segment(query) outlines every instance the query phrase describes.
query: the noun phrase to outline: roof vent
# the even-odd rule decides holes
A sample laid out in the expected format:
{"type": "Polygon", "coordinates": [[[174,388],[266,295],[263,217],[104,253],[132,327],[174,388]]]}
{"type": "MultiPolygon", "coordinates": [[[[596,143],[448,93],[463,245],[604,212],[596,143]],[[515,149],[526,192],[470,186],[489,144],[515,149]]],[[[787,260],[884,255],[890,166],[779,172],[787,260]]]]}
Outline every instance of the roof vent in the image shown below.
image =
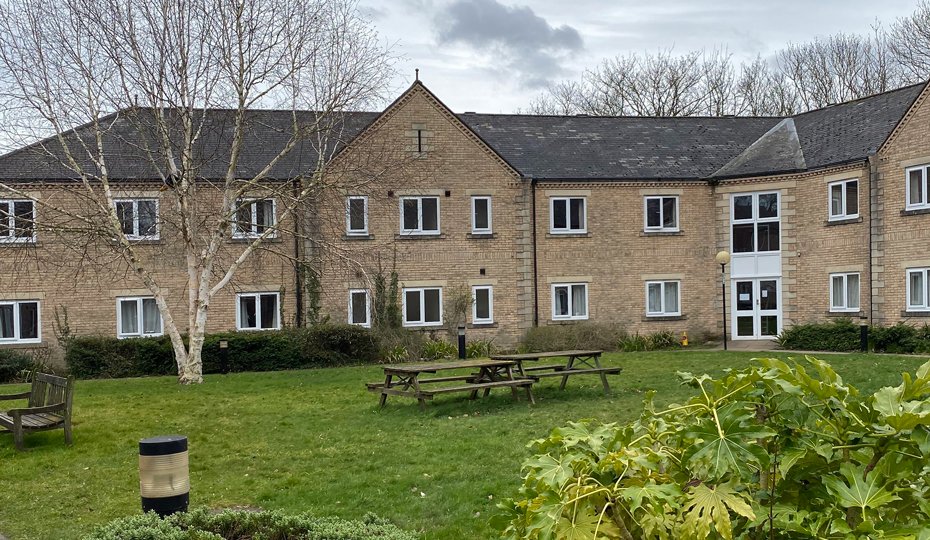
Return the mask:
{"type": "Polygon", "coordinates": [[[477,113],[474,111],[465,111],[463,114],[469,115],[473,115],[477,113]]]}

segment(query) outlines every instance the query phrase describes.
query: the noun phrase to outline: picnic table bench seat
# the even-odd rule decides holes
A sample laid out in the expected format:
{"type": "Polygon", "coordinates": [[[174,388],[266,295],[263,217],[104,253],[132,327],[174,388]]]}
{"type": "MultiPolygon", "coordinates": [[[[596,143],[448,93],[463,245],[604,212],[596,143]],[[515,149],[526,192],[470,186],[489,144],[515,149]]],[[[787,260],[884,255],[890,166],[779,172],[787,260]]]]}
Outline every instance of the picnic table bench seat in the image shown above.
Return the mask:
{"type": "Polygon", "coordinates": [[[490,359],[501,360],[508,360],[517,362],[519,371],[522,376],[537,379],[544,377],[561,377],[560,390],[565,388],[569,375],[598,374],[601,379],[605,394],[610,396],[611,392],[606,376],[620,373],[623,369],[619,367],[603,367],[600,363],[601,350],[564,350],[560,351],[499,355],[491,355],[490,359]],[[568,362],[564,365],[557,364],[527,367],[524,363],[538,361],[544,358],[557,358],[559,357],[568,357],[568,362]],[[533,375],[527,375],[528,371],[533,375]]]}

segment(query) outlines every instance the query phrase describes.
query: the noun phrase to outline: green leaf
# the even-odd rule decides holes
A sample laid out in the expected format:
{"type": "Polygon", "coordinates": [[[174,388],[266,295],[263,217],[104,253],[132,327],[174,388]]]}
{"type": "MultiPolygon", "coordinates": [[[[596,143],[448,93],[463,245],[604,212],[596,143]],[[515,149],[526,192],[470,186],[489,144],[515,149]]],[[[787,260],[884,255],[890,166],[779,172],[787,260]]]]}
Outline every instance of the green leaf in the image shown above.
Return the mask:
{"type": "Polygon", "coordinates": [[[677,484],[664,484],[646,483],[645,485],[639,486],[632,486],[624,488],[620,491],[621,497],[629,503],[631,511],[641,507],[644,499],[654,502],[660,508],[663,504],[667,504],[673,507],[677,505],[677,501],[683,493],[677,484]]]}
{"type": "Polygon", "coordinates": [[[524,462],[523,469],[531,469],[532,473],[536,479],[549,485],[556,489],[562,486],[563,483],[574,476],[574,472],[569,464],[570,462],[564,457],[558,460],[547,454],[544,454],[530,459],[524,462]]]}
{"type": "Polygon", "coordinates": [[[733,540],[730,519],[730,511],[752,520],[756,519],[754,512],[743,495],[734,490],[735,479],[727,483],[718,485],[713,490],[703,484],[697,485],[689,496],[689,502],[690,506],[685,518],[681,532],[684,540],[702,540],[710,535],[712,524],[718,535],[727,540],[733,540]]]}
{"type": "Polygon", "coordinates": [[[749,464],[754,464],[761,469],[766,469],[771,461],[765,449],[755,443],[755,439],[770,437],[775,433],[764,426],[754,424],[755,420],[751,413],[742,408],[742,403],[734,402],[719,410],[720,428],[710,416],[703,419],[699,425],[686,428],[682,433],[683,437],[697,440],[682,453],[682,463],[704,460],[709,462],[709,473],[713,479],[719,479],[729,472],[738,473],[741,477],[752,473],[749,464]]]}
{"type": "Polygon", "coordinates": [[[906,383],[896,388],[890,387],[883,387],[873,395],[873,407],[882,417],[884,422],[896,431],[911,431],[919,425],[930,425],[930,409],[925,401],[904,401],[904,394],[906,383]]]}
{"type": "MultiPolygon", "coordinates": [[[[571,518],[563,516],[558,522],[556,526],[556,538],[559,540],[596,540],[595,531],[599,529],[599,518],[595,513],[593,508],[585,507],[575,512],[571,518]]],[[[597,536],[601,536],[599,530],[597,536]]]]}
{"type": "Polygon", "coordinates": [[[840,473],[846,478],[846,482],[835,476],[828,476],[823,478],[823,483],[841,506],[848,508],[860,508],[864,516],[866,508],[877,508],[883,505],[900,499],[894,492],[887,490],[880,473],[876,470],[871,470],[863,481],[864,467],[855,467],[849,462],[841,464],[840,473]]]}

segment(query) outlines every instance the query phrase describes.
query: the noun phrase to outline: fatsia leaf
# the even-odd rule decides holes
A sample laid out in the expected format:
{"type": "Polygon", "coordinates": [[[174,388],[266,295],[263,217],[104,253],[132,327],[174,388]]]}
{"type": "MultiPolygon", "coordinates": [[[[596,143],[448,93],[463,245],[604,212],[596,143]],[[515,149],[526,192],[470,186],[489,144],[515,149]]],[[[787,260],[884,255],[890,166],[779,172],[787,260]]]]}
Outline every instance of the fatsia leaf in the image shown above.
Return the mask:
{"type": "Polygon", "coordinates": [[[580,446],[586,447],[600,457],[605,453],[606,447],[616,434],[616,424],[598,425],[593,422],[568,422],[568,426],[557,428],[554,433],[562,438],[562,442],[565,447],[580,446]]]}
{"type": "Polygon", "coordinates": [[[866,508],[875,508],[900,499],[894,492],[886,489],[886,483],[879,472],[875,470],[870,471],[863,481],[864,467],[856,467],[847,462],[842,464],[840,470],[841,475],[846,478],[846,482],[836,476],[828,476],[823,478],[823,483],[841,506],[848,508],[860,508],[864,515],[866,508]]]}
{"type": "Polygon", "coordinates": [[[918,379],[926,379],[930,378],[930,360],[920,366],[916,371],[916,375],[918,379]]]}
{"type": "Polygon", "coordinates": [[[881,414],[883,422],[898,432],[912,430],[919,425],[930,425],[930,412],[925,401],[904,401],[905,383],[898,387],[883,387],[873,395],[873,408],[881,414]]]}
{"type": "Polygon", "coordinates": [[[772,436],[774,432],[763,426],[754,424],[755,420],[751,413],[742,408],[742,403],[734,402],[719,410],[718,415],[720,423],[719,429],[712,417],[705,417],[699,424],[686,428],[682,434],[685,438],[697,440],[682,453],[682,464],[693,461],[708,460],[709,464],[708,472],[713,479],[719,479],[729,472],[734,472],[743,477],[751,473],[750,463],[761,469],[767,469],[770,459],[765,449],[754,443],[756,439],[772,436]]]}
{"type": "Polygon", "coordinates": [[[562,486],[563,483],[574,476],[574,472],[570,465],[569,458],[563,456],[560,460],[554,458],[547,454],[543,454],[530,459],[524,462],[524,469],[530,469],[532,473],[539,481],[543,482],[556,489],[562,486]]]}
{"type": "Polygon", "coordinates": [[[732,540],[732,533],[730,511],[752,520],[756,519],[754,512],[743,495],[734,490],[735,479],[727,483],[718,485],[712,489],[703,484],[697,485],[689,495],[689,507],[682,528],[682,538],[686,540],[702,540],[710,535],[712,525],[719,536],[727,540],[732,540]]]}
{"type": "Polygon", "coordinates": [[[622,489],[620,493],[622,498],[629,503],[631,511],[642,507],[643,499],[657,503],[657,507],[662,507],[664,503],[674,507],[682,494],[681,490],[677,484],[657,484],[649,482],[641,486],[631,486],[622,489]]]}
{"type": "Polygon", "coordinates": [[[595,540],[597,530],[597,536],[601,536],[602,528],[598,527],[599,523],[599,517],[591,507],[584,507],[573,513],[565,513],[558,521],[556,528],[556,538],[559,540],[595,540]]]}

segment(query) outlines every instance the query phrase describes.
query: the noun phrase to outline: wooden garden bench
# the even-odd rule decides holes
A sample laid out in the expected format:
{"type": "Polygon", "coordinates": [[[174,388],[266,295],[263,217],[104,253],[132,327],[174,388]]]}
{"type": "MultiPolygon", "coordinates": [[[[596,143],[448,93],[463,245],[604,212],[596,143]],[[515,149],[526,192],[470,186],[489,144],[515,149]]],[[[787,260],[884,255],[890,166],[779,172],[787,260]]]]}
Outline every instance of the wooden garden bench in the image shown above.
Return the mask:
{"type": "Polygon", "coordinates": [[[23,439],[25,433],[63,429],[66,445],[72,444],[72,430],[71,419],[74,383],[73,375],[66,378],[35,372],[32,377],[32,385],[30,391],[9,395],[0,395],[0,401],[7,400],[28,399],[28,407],[12,409],[7,412],[0,412],[0,429],[0,433],[12,432],[16,449],[21,451],[25,449],[23,439]]]}

